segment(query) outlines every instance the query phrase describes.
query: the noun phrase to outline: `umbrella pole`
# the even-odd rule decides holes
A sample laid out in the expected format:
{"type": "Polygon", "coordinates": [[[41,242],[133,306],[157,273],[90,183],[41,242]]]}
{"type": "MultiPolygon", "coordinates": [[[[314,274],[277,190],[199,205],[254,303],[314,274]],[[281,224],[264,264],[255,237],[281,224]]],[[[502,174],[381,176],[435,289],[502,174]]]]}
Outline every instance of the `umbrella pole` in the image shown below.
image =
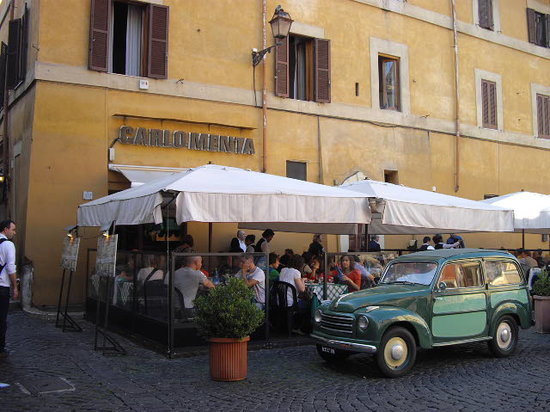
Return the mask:
{"type": "Polygon", "coordinates": [[[524,250],[525,246],[525,232],[523,228],[522,230],[522,247],[524,250]]]}

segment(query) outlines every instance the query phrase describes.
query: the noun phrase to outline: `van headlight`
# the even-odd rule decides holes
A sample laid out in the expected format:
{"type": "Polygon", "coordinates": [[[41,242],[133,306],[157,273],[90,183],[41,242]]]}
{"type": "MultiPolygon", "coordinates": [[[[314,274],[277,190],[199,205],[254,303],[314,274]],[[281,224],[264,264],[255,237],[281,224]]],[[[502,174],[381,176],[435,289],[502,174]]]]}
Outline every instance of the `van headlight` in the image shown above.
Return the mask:
{"type": "Polygon", "coordinates": [[[368,327],[369,323],[369,320],[366,316],[362,315],[361,315],[358,317],[357,324],[359,328],[359,329],[364,330],[368,327]]]}
{"type": "Polygon", "coordinates": [[[322,318],[322,313],[320,309],[317,309],[314,314],[314,320],[316,323],[320,323],[322,318]]]}

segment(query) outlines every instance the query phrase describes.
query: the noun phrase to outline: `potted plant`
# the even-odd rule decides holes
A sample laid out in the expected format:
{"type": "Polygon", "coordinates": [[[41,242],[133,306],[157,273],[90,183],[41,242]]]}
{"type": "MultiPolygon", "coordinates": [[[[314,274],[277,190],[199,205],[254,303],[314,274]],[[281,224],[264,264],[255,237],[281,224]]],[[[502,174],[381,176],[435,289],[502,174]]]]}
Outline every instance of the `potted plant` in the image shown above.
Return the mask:
{"type": "Polygon", "coordinates": [[[550,333],[550,275],[548,271],[543,271],[535,282],[532,290],[535,309],[536,330],[540,333],[550,333]]]}
{"type": "Polygon", "coordinates": [[[212,380],[225,381],[236,381],[245,379],[247,375],[247,353],[249,336],[256,328],[262,324],[264,317],[264,312],[253,303],[254,292],[240,279],[231,278],[225,286],[219,286],[211,290],[208,295],[198,297],[195,301],[196,315],[195,319],[200,334],[210,341],[210,372],[212,380]]]}

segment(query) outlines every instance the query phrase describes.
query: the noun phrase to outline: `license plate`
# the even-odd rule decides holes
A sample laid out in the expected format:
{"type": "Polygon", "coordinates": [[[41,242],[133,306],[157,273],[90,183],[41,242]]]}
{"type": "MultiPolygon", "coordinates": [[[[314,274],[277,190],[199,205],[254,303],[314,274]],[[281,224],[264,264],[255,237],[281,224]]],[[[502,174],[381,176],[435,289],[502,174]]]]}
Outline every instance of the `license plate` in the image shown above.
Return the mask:
{"type": "Polygon", "coordinates": [[[322,352],[328,353],[334,355],[335,353],[335,349],[334,349],[330,347],[328,347],[322,346],[321,349],[322,352]]]}

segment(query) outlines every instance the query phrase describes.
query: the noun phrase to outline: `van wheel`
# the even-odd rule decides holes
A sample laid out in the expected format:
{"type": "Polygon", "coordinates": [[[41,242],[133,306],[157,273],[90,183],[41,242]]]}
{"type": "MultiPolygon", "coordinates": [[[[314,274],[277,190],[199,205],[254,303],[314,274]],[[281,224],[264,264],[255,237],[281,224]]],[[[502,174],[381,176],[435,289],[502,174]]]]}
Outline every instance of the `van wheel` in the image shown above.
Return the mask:
{"type": "Polygon", "coordinates": [[[518,326],[514,318],[510,316],[502,316],[499,320],[492,336],[492,340],[488,342],[489,349],[495,357],[505,357],[510,355],[517,349],[518,335],[518,326]]]}
{"type": "Polygon", "coordinates": [[[336,363],[336,362],[345,360],[347,357],[351,355],[351,353],[350,353],[336,349],[332,349],[335,353],[331,353],[326,351],[327,347],[323,347],[322,345],[317,345],[317,351],[320,357],[324,360],[329,363],[336,363]]]}
{"type": "Polygon", "coordinates": [[[392,327],[383,336],[379,347],[376,356],[378,366],[383,375],[392,378],[400,377],[406,374],[414,365],[416,357],[416,345],[414,337],[407,329],[400,327],[392,327]]]}

